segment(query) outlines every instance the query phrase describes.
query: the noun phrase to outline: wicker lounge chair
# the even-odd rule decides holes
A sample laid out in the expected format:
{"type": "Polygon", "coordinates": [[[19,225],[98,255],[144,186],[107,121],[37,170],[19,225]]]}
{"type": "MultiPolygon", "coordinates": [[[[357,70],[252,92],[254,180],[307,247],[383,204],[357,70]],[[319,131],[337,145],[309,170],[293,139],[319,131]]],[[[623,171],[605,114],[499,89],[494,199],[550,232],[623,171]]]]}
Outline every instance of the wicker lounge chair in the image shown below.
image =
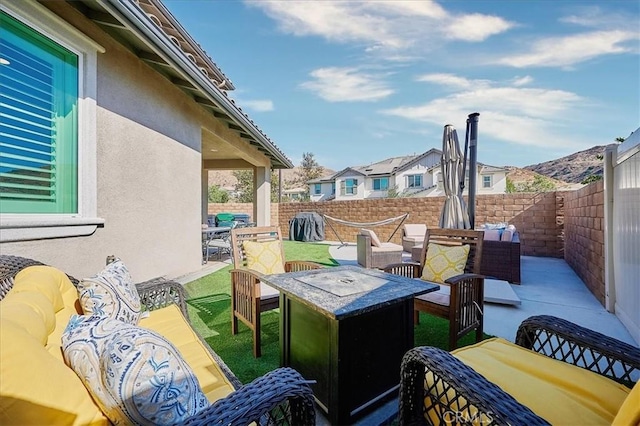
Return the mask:
{"type": "MultiPolygon", "coordinates": [[[[223,425],[270,424],[315,424],[315,411],[312,391],[306,381],[292,368],[280,368],[270,372],[248,384],[242,385],[225,363],[193,329],[194,333],[236,390],[227,396],[218,400],[202,411],[186,421],[185,425],[203,425],[218,424],[223,425]]],[[[182,285],[163,279],[155,279],[136,285],[142,304],[153,312],[176,303],[187,323],[189,318],[182,285]]],[[[0,255],[0,301],[10,292],[17,273],[29,266],[44,265],[40,262],[16,256],[0,255]]],[[[69,276],[75,286],[79,280],[69,276]]],[[[34,394],[40,392],[34,388],[34,394]]],[[[46,381],[46,376],[40,379],[46,381]]]]}
{"type": "Polygon", "coordinates": [[[393,263],[398,263],[402,261],[402,246],[394,243],[386,242],[380,242],[374,231],[362,229],[357,237],[357,261],[359,265],[368,268],[382,268],[387,265],[393,263]]]}
{"type": "Polygon", "coordinates": [[[315,263],[302,261],[284,261],[284,253],[280,228],[274,226],[270,227],[258,227],[236,228],[231,231],[232,256],[235,268],[231,270],[232,302],[232,334],[237,334],[239,319],[253,331],[253,353],[256,358],[261,356],[260,313],[279,307],[279,292],[271,287],[260,282],[262,273],[249,269],[248,264],[247,253],[243,247],[243,243],[247,241],[267,243],[273,241],[279,241],[280,259],[284,262],[283,267],[285,272],[291,272],[321,268],[321,265],[315,263]]]}
{"type": "MultiPolygon", "coordinates": [[[[481,375],[458,358],[460,352],[467,350],[466,360],[473,359],[477,347],[464,348],[453,353],[432,347],[417,347],[407,352],[403,360],[401,371],[400,406],[400,424],[451,424],[453,412],[458,424],[480,424],[487,425],[510,424],[518,425],[547,424],[554,421],[540,417],[545,409],[549,411],[543,414],[550,418],[561,402],[548,400],[549,396],[542,393],[532,396],[539,399],[538,415],[520,401],[527,400],[527,396],[519,395],[527,387],[525,382],[511,376],[505,380],[514,382],[512,394],[485,378],[502,370],[511,371],[506,364],[504,370],[499,364],[508,362],[501,358],[494,369],[481,375]]],[[[596,381],[607,387],[611,386],[618,392],[619,388],[615,381],[631,388],[640,373],[640,349],[625,343],[559,318],[548,316],[536,316],[523,321],[518,330],[516,340],[517,347],[510,349],[536,362],[554,365],[570,374],[562,375],[561,380],[569,377],[596,381]],[[564,362],[551,361],[533,354],[537,353],[564,362]],[[605,380],[584,370],[588,370],[609,379],[605,380]]],[[[580,389],[580,383],[568,382],[569,392],[574,390],[579,394],[578,399],[601,411],[607,404],[598,400],[607,398],[605,389],[580,389]]],[[[609,406],[610,415],[616,415],[615,410],[619,408],[618,415],[622,414],[622,407],[635,409],[636,423],[640,417],[636,396],[630,394],[621,406],[609,406]]],[[[538,376],[544,385],[549,380],[550,393],[558,384],[553,382],[553,374],[546,369],[538,376]]],[[[579,424],[575,411],[565,420],[555,418],[556,423],[579,424]]]]}

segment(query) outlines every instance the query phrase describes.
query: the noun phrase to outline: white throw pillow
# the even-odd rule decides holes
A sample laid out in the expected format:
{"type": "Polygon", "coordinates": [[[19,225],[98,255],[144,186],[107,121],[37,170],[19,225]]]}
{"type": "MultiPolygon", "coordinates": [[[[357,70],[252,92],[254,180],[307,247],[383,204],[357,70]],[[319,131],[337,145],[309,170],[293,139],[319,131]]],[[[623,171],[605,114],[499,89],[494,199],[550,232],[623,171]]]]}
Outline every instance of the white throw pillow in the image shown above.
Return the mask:
{"type": "Polygon", "coordinates": [[[132,324],[137,324],[142,314],[142,308],[140,298],[127,267],[118,259],[108,265],[97,275],[81,280],[77,287],[79,301],[85,315],[97,315],[103,317],[108,317],[132,324]]]}
{"type": "Polygon", "coordinates": [[[105,415],[116,425],[170,425],[182,423],[209,405],[196,377],[173,344],[154,331],[105,317],[73,315],[62,337],[62,347],[65,360],[77,374],[105,415]]]}

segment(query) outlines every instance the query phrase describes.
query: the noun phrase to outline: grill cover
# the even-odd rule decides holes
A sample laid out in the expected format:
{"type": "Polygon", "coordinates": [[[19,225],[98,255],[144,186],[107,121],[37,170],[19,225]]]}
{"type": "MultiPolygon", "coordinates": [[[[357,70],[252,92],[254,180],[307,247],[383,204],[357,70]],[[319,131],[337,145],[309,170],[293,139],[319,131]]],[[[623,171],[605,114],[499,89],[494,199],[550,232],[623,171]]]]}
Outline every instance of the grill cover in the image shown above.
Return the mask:
{"type": "Polygon", "coordinates": [[[289,240],[310,242],[317,241],[322,241],[325,239],[324,220],[320,214],[313,212],[300,212],[289,222],[289,240]]]}

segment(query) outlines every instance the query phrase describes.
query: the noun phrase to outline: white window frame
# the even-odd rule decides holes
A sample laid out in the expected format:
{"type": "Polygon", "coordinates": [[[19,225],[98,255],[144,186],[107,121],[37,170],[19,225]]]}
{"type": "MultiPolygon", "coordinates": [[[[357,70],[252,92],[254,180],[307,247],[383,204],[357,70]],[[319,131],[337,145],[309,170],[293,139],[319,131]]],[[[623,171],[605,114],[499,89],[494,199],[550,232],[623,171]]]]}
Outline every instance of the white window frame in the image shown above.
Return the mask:
{"type": "Polygon", "coordinates": [[[424,184],[424,176],[421,174],[410,174],[408,175],[407,176],[407,188],[423,188],[424,184]],[[420,176],[420,178],[421,182],[419,186],[416,186],[415,183],[415,178],[416,176],[420,176]],[[410,178],[413,178],[414,182],[414,186],[410,185],[410,181],[409,183],[410,178]]]}
{"type": "Polygon", "coordinates": [[[389,177],[379,177],[377,178],[372,178],[372,190],[375,191],[388,191],[389,187],[389,177]],[[377,189],[375,187],[376,180],[377,181],[381,182],[379,183],[381,184],[383,179],[386,179],[386,188],[382,188],[381,186],[383,185],[379,185],[381,187],[377,189]]]}
{"type": "Polygon", "coordinates": [[[482,175],[482,188],[490,188],[493,186],[493,182],[492,175],[482,175]],[[488,178],[488,185],[485,183],[487,183],[485,179],[488,178]]]}
{"type": "Polygon", "coordinates": [[[78,195],[78,212],[74,214],[0,214],[0,242],[37,240],[47,238],[73,237],[93,234],[98,226],[104,224],[104,219],[97,217],[97,188],[96,161],[97,141],[96,114],[97,80],[97,54],[106,52],[103,47],[58,16],[36,2],[27,1],[1,2],[0,9],[24,24],[46,36],[78,56],[78,195]]]}
{"type": "Polygon", "coordinates": [[[348,196],[357,195],[359,182],[357,178],[346,178],[341,181],[341,196],[348,196]],[[354,184],[350,186],[346,186],[348,181],[353,181],[354,184]],[[350,190],[351,192],[348,191],[350,190]]]}

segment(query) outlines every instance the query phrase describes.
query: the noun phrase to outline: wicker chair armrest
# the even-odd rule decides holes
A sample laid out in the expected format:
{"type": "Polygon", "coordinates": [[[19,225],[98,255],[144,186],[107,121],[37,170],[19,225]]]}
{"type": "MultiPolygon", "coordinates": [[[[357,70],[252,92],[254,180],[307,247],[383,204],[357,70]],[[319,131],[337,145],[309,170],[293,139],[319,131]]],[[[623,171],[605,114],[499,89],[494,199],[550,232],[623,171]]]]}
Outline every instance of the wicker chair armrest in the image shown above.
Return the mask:
{"type": "Polygon", "coordinates": [[[466,274],[461,274],[450,278],[444,281],[448,284],[450,285],[454,285],[460,282],[475,279],[484,279],[485,277],[484,275],[469,273],[464,273],[466,274]]]}
{"type": "Polygon", "coordinates": [[[423,424],[427,421],[433,424],[531,425],[549,424],[545,420],[539,417],[528,408],[517,401],[510,395],[446,351],[433,347],[418,347],[408,351],[403,358],[401,369],[400,405],[400,424],[406,425],[423,424]]]}
{"type": "Polygon", "coordinates": [[[640,370],[640,349],[621,341],[557,317],[543,315],[530,317],[522,322],[517,332],[516,343],[521,346],[545,355],[586,369],[602,375],[630,387],[635,383],[634,377],[638,377],[640,370]]]}
{"type": "Polygon", "coordinates": [[[385,272],[410,278],[419,278],[421,275],[421,266],[419,263],[411,262],[404,262],[402,263],[398,263],[387,265],[382,269],[385,272]]]}
{"type": "Polygon", "coordinates": [[[283,424],[304,425],[315,424],[315,414],[313,394],[309,385],[298,372],[290,368],[278,368],[258,378],[224,398],[217,401],[197,415],[187,420],[184,425],[233,425],[264,424],[283,424]]]}
{"type": "Polygon", "coordinates": [[[286,261],[284,266],[285,268],[285,272],[292,272],[308,270],[319,269],[323,268],[323,266],[319,264],[314,262],[302,261],[286,261]]]}
{"type": "Polygon", "coordinates": [[[147,281],[135,284],[142,303],[149,311],[163,308],[172,304],[176,304],[180,309],[185,318],[189,320],[186,302],[185,292],[183,286],[179,283],[161,278],[157,278],[147,281]]]}

